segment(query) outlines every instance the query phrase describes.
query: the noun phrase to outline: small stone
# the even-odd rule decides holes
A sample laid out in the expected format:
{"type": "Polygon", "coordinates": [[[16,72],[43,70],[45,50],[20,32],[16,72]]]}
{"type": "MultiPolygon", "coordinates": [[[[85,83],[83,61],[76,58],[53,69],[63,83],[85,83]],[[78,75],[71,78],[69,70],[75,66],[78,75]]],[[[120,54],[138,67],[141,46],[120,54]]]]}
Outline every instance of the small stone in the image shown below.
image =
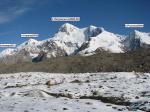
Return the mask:
{"type": "Polygon", "coordinates": [[[139,99],[139,96],[136,96],[135,99],[139,99]]]}
{"type": "Polygon", "coordinates": [[[63,108],[63,110],[69,110],[67,108],[63,108]]]}

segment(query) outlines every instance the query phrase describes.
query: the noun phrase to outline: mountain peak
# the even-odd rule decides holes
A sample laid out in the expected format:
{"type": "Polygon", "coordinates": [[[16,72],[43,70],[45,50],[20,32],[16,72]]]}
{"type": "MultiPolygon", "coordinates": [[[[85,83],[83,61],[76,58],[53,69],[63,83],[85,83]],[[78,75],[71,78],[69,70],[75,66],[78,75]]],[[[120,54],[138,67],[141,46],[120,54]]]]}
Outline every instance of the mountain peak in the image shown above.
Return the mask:
{"type": "Polygon", "coordinates": [[[64,32],[68,32],[66,33],[70,32],[74,32],[72,31],[79,29],[77,27],[69,23],[67,23],[63,24],[60,28],[59,31],[64,32]]]}
{"type": "Polygon", "coordinates": [[[35,39],[32,39],[32,38],[27,41],[32,43],[33,42],[39,42],[35,39]]]}
{"type": "Polygon", "coordinates": [[[136,34],[141,33],[143,32],[137,31],[139,30],[134,30],[135,35],[136,34]]]}
{"type": "Polygon", "coordinates": [[[29,46],[33,46],[39,43],[40,42],[35,39],[30,39],[26,41],[20,45],[18,46],[24,46],[28,45],[29,46]]]}
{"type": "Polygon", "coordinates": [[[97,29],[101,29],[101,31],[104,31],[104,28],[102,27],[97,27],[93,25],[91,25],[90,24],[89,29],[93,30],[97,29]]]}
{"type": "Polygon", "coordinates": [[[5,55],[10,55],[14,53],[15,49],[8,48],[4,50],[0,53],[0,57],[7,56],[5,55]]]}
{"type": "Polygon", "coordinates": [[[37,44],[39,42],[35,39],[28,39],[30,40],[26,41],[26,44],[31,45],[37,44]]]}
{"type": "Polygon", "coordinates": [[[90,25],[89,28],[94,29],[98,28],[97,27],[93,25],[90,25]]]}
{"type": "Polygon", "coordinates": [[[134,38],[138,38],[138,36],[141,32],[137,30],[133,30],[135,31],[130,32],[129,37],[134,38]]]}
{"type": "Polygon", "coordinates": [[[132,34],[136,37],[134,38],[140,38],[144,36],[145,36],[146,33],[138,31],[139,30],[135,30],[130,34],[132,34]]]}

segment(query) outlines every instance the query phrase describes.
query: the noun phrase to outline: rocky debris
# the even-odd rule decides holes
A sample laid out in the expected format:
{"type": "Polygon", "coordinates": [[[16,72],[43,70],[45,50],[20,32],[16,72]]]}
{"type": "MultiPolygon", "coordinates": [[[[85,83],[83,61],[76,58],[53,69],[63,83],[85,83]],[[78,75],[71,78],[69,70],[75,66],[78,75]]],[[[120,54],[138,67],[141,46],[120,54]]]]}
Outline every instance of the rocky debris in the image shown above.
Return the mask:
{"type": "Polygon", "coordinates": [[[48,86],[52,86],[58,84],[55,80],[50,80],[46,82],[47,87],[48,86]]]}

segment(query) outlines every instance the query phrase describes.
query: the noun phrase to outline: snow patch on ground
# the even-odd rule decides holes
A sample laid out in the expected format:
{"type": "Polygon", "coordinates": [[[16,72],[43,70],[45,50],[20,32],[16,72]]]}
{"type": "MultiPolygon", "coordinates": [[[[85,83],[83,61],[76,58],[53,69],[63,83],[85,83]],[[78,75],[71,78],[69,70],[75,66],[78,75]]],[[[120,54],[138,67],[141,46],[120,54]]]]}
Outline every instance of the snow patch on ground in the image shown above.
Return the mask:
{"type": "Polygon", "coordinates": [[[145,111],[150,111],[150,73],[137,73],[133,72],[127,73],[128,72],[114,73],[95,73],[73,74],[59,74],[36,72],[31,73],[26,73],[4,74],[0,74],[0,112],[65,112],[63,111],[72,112],[98,112],[102,111],[103,112],[111,112],[124,111],[122,112],[134,111],[138,112],[145,111]]]}

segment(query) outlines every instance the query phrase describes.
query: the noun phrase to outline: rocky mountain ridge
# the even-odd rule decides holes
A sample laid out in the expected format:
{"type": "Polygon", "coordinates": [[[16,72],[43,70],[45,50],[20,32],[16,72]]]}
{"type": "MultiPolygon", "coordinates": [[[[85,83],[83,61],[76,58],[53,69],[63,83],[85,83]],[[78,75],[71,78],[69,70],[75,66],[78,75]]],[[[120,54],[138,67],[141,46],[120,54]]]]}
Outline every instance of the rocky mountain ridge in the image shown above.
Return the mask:
{"type": "Polygon", "coordinates": [[[18,46],[14,49],[6,49],[0,53],[0,60],[4,62],[15,62],[32,60],[35,58],[39,58],[39,56],[45,57],[48,58],[61,56],[80,55],[85,56],[94,54],[98,52],[105,51],[112,53],[123,53],[127,51],[125,50],[135,50],[142,47],[146,48],[150,48],[150,33],[148,33],[140,32],[136,30],[128,35],[124,36],[112,33],[107,31],[103,28],[101,27],[91,26],[84,28],[79,28],[75,26],[68,23],[66,23],[61,26],[56,34],[52,37],[48,39],[42,41],[38,41],[34,39],[30,39],[27,41],[18,46]],[[40,53],[43,52],[45,53],[40,53]]]}

